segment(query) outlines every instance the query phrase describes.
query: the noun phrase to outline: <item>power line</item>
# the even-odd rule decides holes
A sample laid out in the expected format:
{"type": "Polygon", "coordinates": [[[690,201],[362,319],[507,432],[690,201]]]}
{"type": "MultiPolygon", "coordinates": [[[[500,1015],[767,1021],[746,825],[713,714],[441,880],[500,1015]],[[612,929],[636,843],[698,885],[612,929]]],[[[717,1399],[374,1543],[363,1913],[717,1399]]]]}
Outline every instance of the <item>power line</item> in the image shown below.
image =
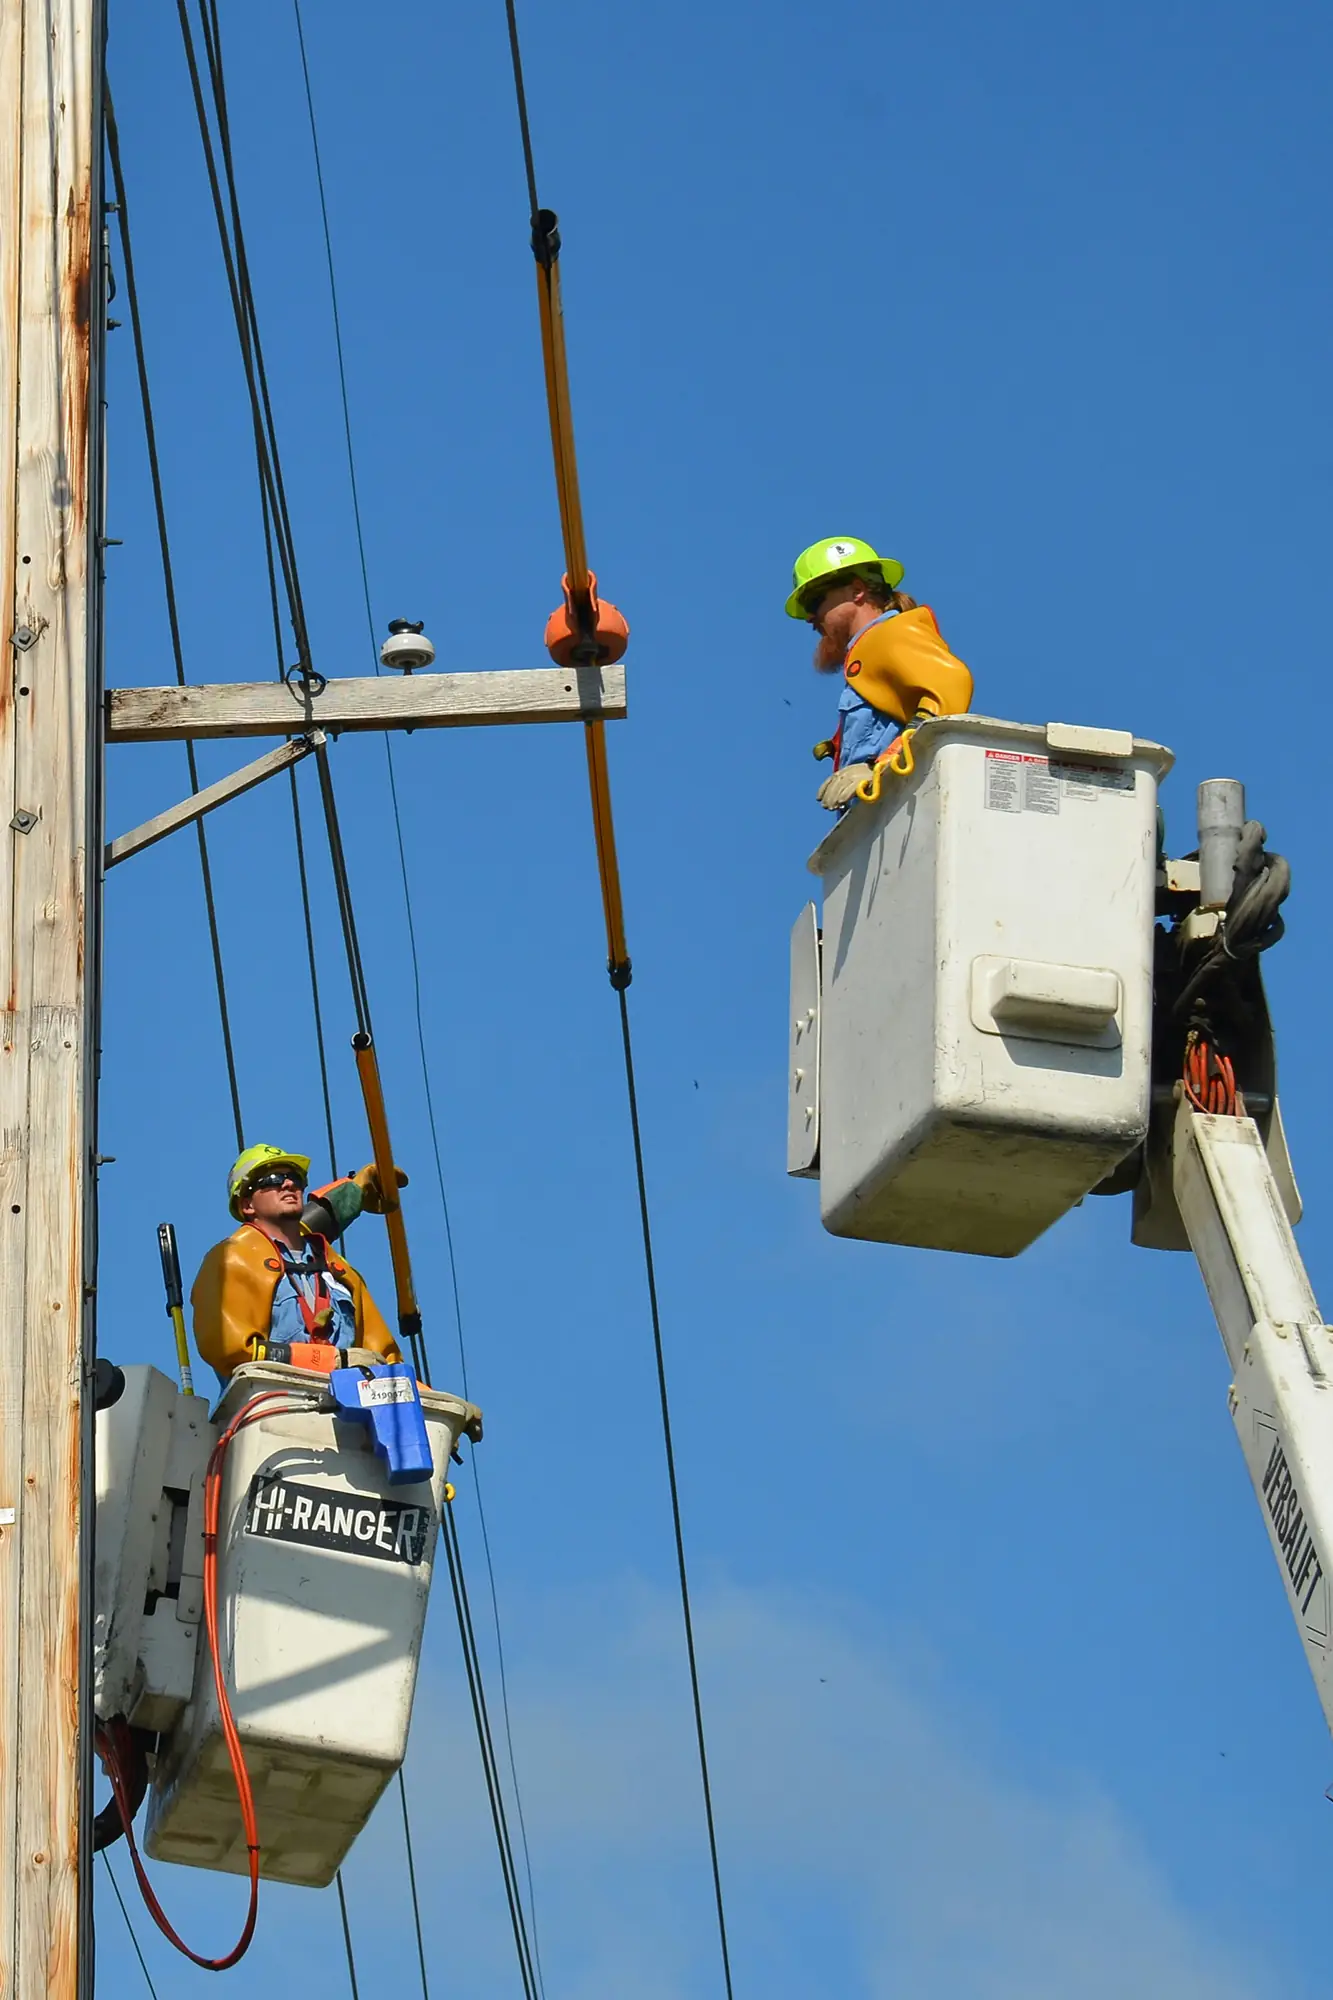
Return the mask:
{"type": "MultiPolygon", "coordinates": [[[[197,0],[218,140],[215,149],[186,0],[176,1],[213,205],[241,351],[254,428],[271,593],[276,617],[277,582],[273,554],[281,571],[298,655],[296,666],[281,672],[299,700],[323,683],[313,667],[299,581],[294,542],[244,240],[230,138],[216,0],[197,0]]],[[[461,1555],[454,1542],[450,1562],[474,1705],[483,1741],[483,1755],[526,1994],[537,1996],[502,1796],[500,1792],[471,1617],[461,1583],[461,1555]]],[[[359,1036],[371,1037],[369,1003],[327,754],[322,748],[316,759],[359,1036]]],[[[339,1894],[355,1992],[346,1909],[340,1881],[339,1894]]],[[[429,1378],[423,1347],[416,1365],[424,1380],[429,1378]]],[[[399,847],[406,891],[405,857],[399,825],[399,847]]],[[[358,532],[365,585],[364,551],[358,510],[358,532]]]]}
{"type": "MultiPolygon", "coordinates": [[[[293,4],[325,252],[350,494],[368,639],[376,675],[381,672],[373,615],[331,226],[301,2],[293,0],[293,4]]],[[[467,1363],[456,1254],[425,1037],[419,952],[392,746],[386,734],[384,746],[409,946],[416,1036],[427,1120],[443,1220],[459,1351],[462,1393],[468,1395],[467,1363]]],[[[473,1458],[474,1487],[489,1587],[508,1766],[522,1846],[536,1970],[540,1985],[542,1977],[532,1865],[514,1748],[498,1596],[479,1471],[473,1458]]]]}
{"type": "MultiPolygon", "coordinates": [[[[674,1449],[633,1054],[627,990],[632,974],[624,926],[602,723],[592,721],[585,730],[591,804],[608,946],[608,973],[619,1002],[624,1067],[676,1558],[723,1976],[727,2000],[732,2000],[733,1986],[674,1449]]],[[[573,611],[578,590],[584,597],[582,656],[591,664],[606,656],[599,649],[593,627],[592,574],[587,565],[569,395],[558,265],[560,242],[555,213],[539,207],[515,0],[505,0],[514,85],[531,215],[531,246],[539,267],[539,307],[556,480],[566,560],[566,590],[573,611]]]]}
{"type": "Polygon", "coordinates": [[[368,992],[343,844],[327,750],[321,747],[315,754],[340,920],[342,927],[358,1035],[373,1039],[368,992]]]}
{"type": "MultiPolygon", "coordinates": [[[[198,13],[212,101],[210,118],[186,0],[178,0],[177,7],[214,211],[233,308],[252,413],[271,595],[280,645],[274,553],[282,576],[298,656],[294,667],[281,669],[281,676],[310,716],[310,698],[325,685],[312,663],[292,527],[246,249],[232,147],[216,0],[198,0],[198,13]]],[[[326,751],[322,745],[317,754],[321,794],[357,1023],[356,1048],[373,1052],[369,1003],[326,751]]],[[[411,1288],[400,1218],[390,1214],[390,1238],[399,1290],[399,1323],[411,1349],[418,1376],[430,1380],[419,1312],[407,1303],[403,1287],[411,1288]]],[[[326,1093],[326,1121],[332,1125],[326,1093]]]]}
{"type": "Polygon", "coordinates": [[[341,1868],[339,1868],[335,1878],[352,2000],[359,2000],[359,1995],[353,1947],[341,1868]]]}
{"type": "Polygon", "coordinates": [[[257,442],[261,483],[270,512],[298,658],[295,671],[305,680],[313,671],[290,516],[242,226],[231,139],[216,0],[197,0],[217,133],[215,149],[186,1],[176,0],[212,199],[238,331],[257,442]],[[217,162],[220,154],[223,172],[220,179],[217,162]]]}
{"type": "MultiPolygon", "coordinates": [[[[297,773],[294,767],[288,770],[289,793],[308,968],[318,1064],[331,1179],[338,1175],[337,1152],[318,967],[297,773]]],[[[261,512],[277,676],[285,679],[281,617],[268,495],[261,479],[261,512]]]]}
{"type": "Polygon", "coordinates": [[[507,25],[526,180],[529,198],[530,218],[535,228],[540,208],[536,183],[535,168],[516,12],[515,0],[505,0],[507,25]]]}
{"type": "MultiPolygon", "coordinates": [[[[217,7],[199,0],[198,8],[218,142],[214,143],[186,0],[178,0],[178,13],[210,191],[237,332],[251,412],[278,677],[290,681],[294,674],[308,687],[314,680],[295,546],[249,270],[234,169],[217,7]],[[280,567],[298,656],[295,670],[285,667],[277,572],[280,567]]],[[[330,1085],[298,787],[294,771],[289,774],[294,835],[323,1107],[332,1174],[338,1173],[330,1085]]]]}
{"type": "Polygon", "coordinates": [[[113,1892],[126,1926],[136,1957],[143,1972],[149,1993],[153,2000],[157,2000],[156,1990],[141,1948],[106,1849],[101,1849],[101,1855],[113,1892]]]}
{"type": "Polygon", "coordinates": [[[294,835],[298,867],[316,1039],[317,1055],[328,1146],[330,1177],[338,1176],[337,1154],[326,1046],[319,986],[317,961],[311,909],[299,796],[295,770],[290,768],[289,773],[294,835]]]}
{"type": "Polygon", "coordinates": [[[646,1180],[638,1108],[627,993],[623,987],[618,990],[624,1060],[650,1312],[686,1647],[725,1988],[728,2000],[732,2000],[732,1981],[724,1904],[709,1771],[673,1441],[646,1180]]]}
{"type": "MultiPolygon", "coordinates": [[[[105,95],[106,131],[114,184],[126,290],[135,353],[175,673],[179,685],[186,685],[184,656],[161,473],[133,255],[127,198],[114,108],[108,84],[105,95]]],[[[244,1148],[244,1130],[208,844],[202,818],[195,823],[221,1027],[238,1153],[244,1148]]],[[[194,743],[188,739],[185,744],[191,790],[197,793],[200,788],[194,743]]]]}
{"type": "Polygon", "coordinates": [[[441,1527],[454,1601],[487,1794],[501,1859],[503,1880],[526,2000],[539,2000],[540,1993],[522,1905],[504,1799],[501,1786],[462,1563],[462,1555],[451,1503],[445,1502],[441,1527]]]}
{"type": "Polygon", "coordinates": [[[399,1765],[398,1782],[403,1825],[405,1851],[407,1864],[423,1999],[429,2000],[429,1989],[416,1877],[408,1803],[403,1768],[399,1765]]]}

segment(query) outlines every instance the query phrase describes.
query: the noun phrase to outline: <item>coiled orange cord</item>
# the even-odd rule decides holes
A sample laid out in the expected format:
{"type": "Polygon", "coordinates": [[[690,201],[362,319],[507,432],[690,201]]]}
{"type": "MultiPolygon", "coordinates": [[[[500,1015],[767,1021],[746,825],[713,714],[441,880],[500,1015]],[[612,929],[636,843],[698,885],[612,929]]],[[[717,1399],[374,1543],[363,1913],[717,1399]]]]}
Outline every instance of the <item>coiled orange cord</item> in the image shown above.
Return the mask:
{"type": "Polygon", "coordinates": [[[1216,1115],[1236,1116],[1237,1110],[1237,1088],[1231,1059],[1223,1054],[1197,1029],[1191,1029],[1186,1040],[1183,1076],[1184,1089],[1190,1102],[1198,1112],[1216,1115]]]}
{"type": "Polygon", "coordinates": [[[223,1971],[237,1964],[251,1944],[257,1921],[260,1848],[254,1797],[224,1677],[218,1633],[217,1584],[217,1541],[221,1494],[221,1473],[227,1447],[239,1430],[262,1417],[276,1414],[273,1404],[286,1409],[300,1408],[285,1390],[264,1391],[244,1407],[221,1434],[210,1456],[205,1476],[203,1600],[206,1630],[221,1724],[235,1781],[247,1846],[250,1892],[246,1921],[237,1944],[223,1958],[202,1957],[183,1942],[168,1919],[150,1883],[137,1846],[121,1759],[126,1726],[121,1719],[98,1728],[95,1745],[108,1775],[123,1824],[134,1870],[145,1904],[164,1937],[197,1966],[208,1971],[223,1971]]]}

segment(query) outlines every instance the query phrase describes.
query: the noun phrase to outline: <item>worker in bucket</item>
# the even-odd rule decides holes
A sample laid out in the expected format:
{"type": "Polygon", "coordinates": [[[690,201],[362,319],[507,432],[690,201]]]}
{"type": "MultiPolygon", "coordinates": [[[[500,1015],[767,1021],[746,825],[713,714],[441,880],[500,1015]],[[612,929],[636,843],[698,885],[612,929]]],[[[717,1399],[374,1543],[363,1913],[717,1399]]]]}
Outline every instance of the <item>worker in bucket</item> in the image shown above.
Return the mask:
{"type": "Polygon", "coordinates": [[[818,789],[818,802],[830,811],[845,811],[873,777],[875,766],[892,758],[914,729],[932,716],[965,713],[971,701],[973,677],[942,639],[933,612],[900,590],[904,567],[855,537],[841,537],[818,542],[797,556],[786,612],[813,625],[818,636],[813,662],[818,672],[843,674],[837,729],[832,738],[814,747],[816,759],[833,758],[833,772],[818,789]]]}
{"type": "MultiPolygon", "coordinates": [[[[363,1209],[382,1213],[383,1198],[375,1165],[308,1195],[309,1158],[263,1143],[242,1151],[228,1177],[229,1207],[241,1227],[207,1253],[191,1292],[196,1348],[224,1385],[243,1362],[266,1358],[326,1370],[352,1362],[401,1362],[401,1352],[359,1274],[330,1245],[363,1209]]],[[[407,1178],[395,1167],[400,1186],[407,1178]]]]}

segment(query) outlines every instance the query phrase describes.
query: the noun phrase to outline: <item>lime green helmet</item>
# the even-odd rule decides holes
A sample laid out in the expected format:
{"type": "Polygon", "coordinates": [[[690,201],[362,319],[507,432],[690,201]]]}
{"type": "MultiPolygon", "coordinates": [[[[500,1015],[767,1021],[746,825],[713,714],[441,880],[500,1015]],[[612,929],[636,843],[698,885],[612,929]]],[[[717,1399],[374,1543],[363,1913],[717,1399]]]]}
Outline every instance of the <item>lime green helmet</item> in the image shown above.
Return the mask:
{"type": "Polygon", "coordinates": [[[299,1171],[304,1182],[309,1170],[311,1159],[261,1142],[244,1150],[235,1161],[228,1175],[229,1209],[236,1219],[241,1220],[241,1198],[248,1190],[250,1183],[262,1173],[284,1167],[299,1171]]]}
{"type": "Polygon", "coordinates": [[[872,572],[883,580],[889,589],[896,589],[904,574],[903,565],[894,559],[881,557],[867,542],[851,537],[840,537],[820,541],[806,549],[796,559],[793,575],[793,589],[786,603],[786,614],[798,620],[808,619],[807,600],[816,594],[815,585],[825,586],[842,572],[872,572]]]}

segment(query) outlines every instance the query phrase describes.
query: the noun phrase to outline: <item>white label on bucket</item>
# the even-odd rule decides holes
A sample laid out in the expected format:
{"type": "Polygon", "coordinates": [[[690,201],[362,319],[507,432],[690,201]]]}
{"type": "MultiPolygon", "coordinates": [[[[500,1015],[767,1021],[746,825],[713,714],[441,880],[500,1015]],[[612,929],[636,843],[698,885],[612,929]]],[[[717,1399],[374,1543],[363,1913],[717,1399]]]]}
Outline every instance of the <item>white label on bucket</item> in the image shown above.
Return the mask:
{"type": "Polygon", "coordinates": [[[1052,773],[1047,758],[1035,755],[988,750],[985,754],[985,806],[987,810],[1009,813],[1032,812],[1056,816],[1060,810],[1060,782],[1052,773]]]}
{"type": "Polygon", "coordinates": [[[359,1400],[363,1408],[414,1403],[416,1399],[414,1384],[406,1377],[393,1377],[384,1379],[364,1380],[359,1384],[359,1400]]]}
{"type": "Polygon", "coordinates": [[[1065,799],[1098,800],[1105,796],[1132,795],[1135,790],[1134,770],[1121,766],[1099,765],[1088,763],[1057,763],[1052,761],[1050,767],[1051,775],[1060,779],[1065,799]]]}

